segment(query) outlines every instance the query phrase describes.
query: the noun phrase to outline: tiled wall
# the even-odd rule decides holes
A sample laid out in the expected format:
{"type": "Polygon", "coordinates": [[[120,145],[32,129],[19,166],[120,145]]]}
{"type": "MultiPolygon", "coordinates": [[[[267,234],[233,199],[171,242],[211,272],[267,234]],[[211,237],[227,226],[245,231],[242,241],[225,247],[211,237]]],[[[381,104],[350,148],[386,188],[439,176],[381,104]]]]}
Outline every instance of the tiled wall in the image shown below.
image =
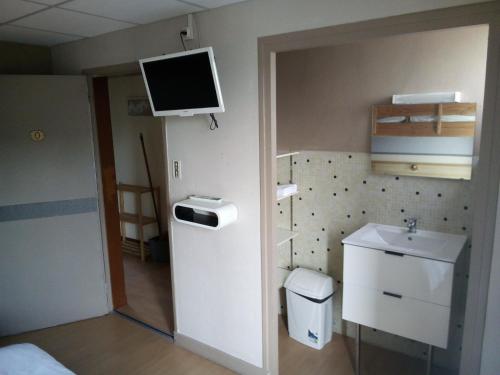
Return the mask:
{"type": "MultiPolygon", "coordinates": [[[[287,183],[290,179],[297,184],[300,193],[293,197],[293,205],[289,198],[278,202],[278,226],[285,228],[292,228],[300,233],[293,241],[293,267],[304,267],[327,273],[338,282],[339,289],[334,300],[334,332],[354,336],[354,326],[341,320],[343,257],[342,239],[369,222],[403,226],[407,217],[417,217],[418,228],[444,232],[470,235],[472,218],[471,195],[471,183],[467,181],[372,175],[369,153],[325,152],[306,151],[289,158],[278,159],[278,183],[287,183]]],[[[435,362],[447,367],[457,367],[459,360],[467,277],[465,271],[458,271],[455,276],[455,286],[460,298],[454,306],[450,335],[451,339],[448,350],[435,350],[435,362]]],[[[408,339],[365,328],[362,333],[366,341],[415,356],[425,358],[427,346],[408,339]]],[[[283,268],[290,267],[290,243],[279,246],[279,266],[283,268]]],[[[280,268],[279,273],[284,277],[286,273],[280,268]]]]}

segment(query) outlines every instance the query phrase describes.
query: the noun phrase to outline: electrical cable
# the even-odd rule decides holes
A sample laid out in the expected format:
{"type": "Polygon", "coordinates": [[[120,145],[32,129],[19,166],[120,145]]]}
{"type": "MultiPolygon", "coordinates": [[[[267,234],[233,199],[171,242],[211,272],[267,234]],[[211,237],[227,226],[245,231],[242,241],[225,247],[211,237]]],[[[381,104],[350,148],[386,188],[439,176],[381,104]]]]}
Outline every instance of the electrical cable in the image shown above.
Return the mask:
{"type": "Polygon", "coordinates": [[[184,40],[183,36],[186,35],[185,31],[181,31],[179,35],[180,35],[180,38],[184,51],[188,51],[187,50],[184,40]]]}
{"type": "Polygon", "coordinates": [[[218,122],[213,113],[208,114],[210,115],[211,120],[210,124],[209,129],[213,131],[214,130],[218,129],[218,122]]]}

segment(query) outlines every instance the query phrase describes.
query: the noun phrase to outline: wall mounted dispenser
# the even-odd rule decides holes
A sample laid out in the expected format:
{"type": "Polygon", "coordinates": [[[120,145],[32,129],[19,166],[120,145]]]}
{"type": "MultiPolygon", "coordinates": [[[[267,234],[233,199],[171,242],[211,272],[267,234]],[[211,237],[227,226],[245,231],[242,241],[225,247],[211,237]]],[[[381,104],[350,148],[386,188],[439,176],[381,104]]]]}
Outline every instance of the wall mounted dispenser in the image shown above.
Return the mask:
{"type": "Polygon", "coordinates": [[[212,230],[218,230],[237,220],[237,207],[232,203],[224,201],[214,201],[188,198],[188,199],[178,202],[173,205],[173,215],[175,220],[182,223],[212,230]]]}

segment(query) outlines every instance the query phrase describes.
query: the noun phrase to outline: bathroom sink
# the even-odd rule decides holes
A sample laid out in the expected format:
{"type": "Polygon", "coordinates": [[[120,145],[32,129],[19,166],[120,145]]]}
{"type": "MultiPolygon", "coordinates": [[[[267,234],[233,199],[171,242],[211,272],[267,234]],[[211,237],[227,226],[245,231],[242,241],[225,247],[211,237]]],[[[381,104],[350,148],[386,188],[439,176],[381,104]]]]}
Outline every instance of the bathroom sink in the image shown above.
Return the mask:
{"type": "Polygon", "coordinates": [[[343,240],[344,244],[359,246],[411,255],[454,263],[466,242],[467,237],[463,235],[450,234],[430,231],[418,230],[414,233],[410,233],[407,228],[379,224],[369,223],[343,240]]]}

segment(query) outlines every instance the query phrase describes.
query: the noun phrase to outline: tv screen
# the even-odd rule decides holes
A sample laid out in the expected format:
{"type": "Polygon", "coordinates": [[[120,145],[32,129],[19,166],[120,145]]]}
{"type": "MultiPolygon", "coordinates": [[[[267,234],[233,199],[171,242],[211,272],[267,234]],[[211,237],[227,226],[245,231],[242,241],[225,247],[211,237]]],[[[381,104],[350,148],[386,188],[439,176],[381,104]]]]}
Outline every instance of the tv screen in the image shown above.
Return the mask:
{"type": "Polygon", "coordinates": [[[179,115],[183,116],[197,114],[223,112],[224,108],[218,80],[212,48],[208,47],[184,52],[140,60],[141,68],[147,89],[151,106],[155,116],[179,115]]]}

